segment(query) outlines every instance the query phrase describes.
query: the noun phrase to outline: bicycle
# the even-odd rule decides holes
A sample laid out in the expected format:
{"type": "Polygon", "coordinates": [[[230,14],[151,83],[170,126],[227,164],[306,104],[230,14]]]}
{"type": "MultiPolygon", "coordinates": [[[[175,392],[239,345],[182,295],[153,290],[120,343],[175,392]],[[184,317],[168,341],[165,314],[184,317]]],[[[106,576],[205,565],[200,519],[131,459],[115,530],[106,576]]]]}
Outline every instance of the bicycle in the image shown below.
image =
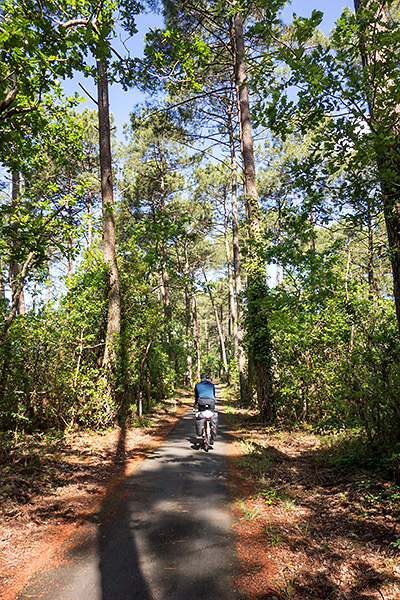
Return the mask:
{"type": "Polygon", "coordinates": [[[201,405],[201,410],[195,404],[191,407],[196,416],[196,434],[202,438],[200,448],[202,448],[208,453],[209,448],[213,446],[214,436],[216,433],[218,425],[218,414],[212,410],[210,403],[205,405],[201,405]]]}
{"type": "Polygon", "coordinates": [[[211,419],[213,415],[213,411],[210,409],[209,405],[206,405],[205,410],[201,410],[202,414],[205,419],[202,431],[202,446],[207,453],[213,442],[212,436],[212,432],[211,419]]]}

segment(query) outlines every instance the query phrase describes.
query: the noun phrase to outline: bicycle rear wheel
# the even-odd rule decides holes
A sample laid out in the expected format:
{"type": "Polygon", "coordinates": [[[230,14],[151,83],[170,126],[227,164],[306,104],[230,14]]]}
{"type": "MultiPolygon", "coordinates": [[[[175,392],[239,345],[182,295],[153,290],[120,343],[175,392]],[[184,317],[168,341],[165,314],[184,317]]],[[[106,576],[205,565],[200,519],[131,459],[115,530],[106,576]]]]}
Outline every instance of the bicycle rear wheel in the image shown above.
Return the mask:
{"type": "Polygon", "coordinates": [[[207,420],[205,423],[203,433],[203,447],[206,452],[208,452],[210,446],[211,436],[211,432],[210,421],[207,420]]]}

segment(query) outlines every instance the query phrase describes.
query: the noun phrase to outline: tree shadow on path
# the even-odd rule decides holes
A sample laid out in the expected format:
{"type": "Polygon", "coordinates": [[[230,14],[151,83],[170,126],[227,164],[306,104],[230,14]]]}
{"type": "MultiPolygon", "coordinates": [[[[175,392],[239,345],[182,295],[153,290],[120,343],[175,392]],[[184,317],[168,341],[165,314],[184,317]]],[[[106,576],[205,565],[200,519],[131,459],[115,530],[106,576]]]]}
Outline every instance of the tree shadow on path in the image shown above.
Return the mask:
{"type": "MultiPolygon", "coordinates": [[[[185,414],[165,443],[145,459],[131,476],[123,477],[88,521],[76,529],[70,539],[57,551],[48,567],[35,575],[18,596],[19,600],[31,598],[50,600],[199,600],[207,596],[208,600],[234,600],[230,579],[234,566],[229,535],[232,522],[226,510],[225,457],[222,435],[219,448],[209,453],[195,451],[190,447],[192,419],[185,414]]],[[[126,448],[126,428],[122,425],[114,457],[123,474],[127,465],[126,448]]]]}

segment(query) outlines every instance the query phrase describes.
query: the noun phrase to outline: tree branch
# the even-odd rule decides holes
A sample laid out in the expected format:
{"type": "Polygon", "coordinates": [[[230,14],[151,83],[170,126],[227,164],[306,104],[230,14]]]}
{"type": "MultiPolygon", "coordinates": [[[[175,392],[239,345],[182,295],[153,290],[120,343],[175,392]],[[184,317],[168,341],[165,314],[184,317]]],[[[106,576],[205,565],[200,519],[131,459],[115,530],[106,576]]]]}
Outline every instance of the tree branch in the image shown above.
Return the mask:
{"type": "Polygon", "coordinates": [[[17,85],[15,85],[7,94],[5,98],[0,104],[0,113],[4,112],[12,103],[15,99],[17,95],[19,90],[17,85]]]}
{"type": "MultiPolygon", "coordinates": [[[[11,310],[5,322],[2,330],[0,334],[0,345],[2,345],[5,336],[16,314],[20,297],[25,283],[25,279],[29,269],[29,267],[36,253],[36,249],[30,251],[20,273],[19,279],[19,283],[14,295],[11,307],[11,310]]],[[[43,225],[42,232],[37,239],[37,243],[42,239],[46,230],[46,226],[66,207],[61,206],[50,216],[45,221],[43,225]]]]}

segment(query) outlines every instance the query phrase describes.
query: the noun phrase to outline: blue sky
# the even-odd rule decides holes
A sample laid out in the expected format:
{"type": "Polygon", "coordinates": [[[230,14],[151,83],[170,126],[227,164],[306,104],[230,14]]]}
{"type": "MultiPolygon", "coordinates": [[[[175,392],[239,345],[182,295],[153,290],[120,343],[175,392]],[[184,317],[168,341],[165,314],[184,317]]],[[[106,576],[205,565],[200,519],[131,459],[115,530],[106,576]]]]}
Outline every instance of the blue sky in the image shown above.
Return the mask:
{"type": "MultiPolygon", "coordinates": [[[[315,7],[324,12],[324,18],[321,25],[322,30],[327,33],[333,28],[335,21],[339,18],[344,7],[349,5],[353,10],[353,0],[332,0],[325,2],[323,7],[315,0],[294,0],[283,10],[283,20],[289,23],[292,19],[292,14],[295,13],[299,16],[309,17],[315,7]]],[[[122,140],[122,132],[123,124],[129,121],[129,116],[135,105],[144,101],[147,97],[135,89],[124,92],[119,85],[114,84],[110,89],[110,109],[114,116],[114,122],[117,126],[118,138],[122,140]]],[[[161,18],[157,15],[151,14],[142,14],[137,17],[138,34],[129,40],[127,45],[132,56],[140,56],[142,52],[144,36],[149,29],[162,26],[161,18]]],[[[97,91],[92,81],[79,75],[75,79],[64,82],[63,86],[66,94],[71,95],[78,91],[80,96],[86,97],[79,84],[83,85],[90,95],[97,98],[97,91]]],[[[94,109],[96,104],[87,96],[86,101],[80,105],[81,109],[86,106],[90,109],[94,109]]]]}
{"type": "MultiPolygon", "coordinates": [[[[114,116],[114,122],[117,126],[118,136],[122,140],[122,132],[123,124],[129,121],[129,116],[135,105],[145,101],[146,96],[136,89],[132,89],[125,92],[119,84],[115,84],[110,87],[109,93],[110,99],[110,109],[114,116]]],[[[126,45],[132,57],[141,56],[143,51],[145,34],[151,29],[158,27],[162,27],[162,20],[158,15],[150,14],[140,14],[136,18],[138,33],[127,41],[126,36],[122,35],[122,40],[126,45]]],[[[79,72],[74,79],[63,82],[63,89],[67,95],[72,95],[76,92],[82,97],[86,97],[85,102],[81,103],[78,108],[88,107],[91,111],[97,107],[89,97],[97,98],[97,90],[92,79],[83,77],[79,72]],[[88,95],[83,91],[79,84],[80,84],[87,90],[88,95]]],[[[113,42],[116,48],[123,56],[126,52],[119,38],[113,42]]]]}

